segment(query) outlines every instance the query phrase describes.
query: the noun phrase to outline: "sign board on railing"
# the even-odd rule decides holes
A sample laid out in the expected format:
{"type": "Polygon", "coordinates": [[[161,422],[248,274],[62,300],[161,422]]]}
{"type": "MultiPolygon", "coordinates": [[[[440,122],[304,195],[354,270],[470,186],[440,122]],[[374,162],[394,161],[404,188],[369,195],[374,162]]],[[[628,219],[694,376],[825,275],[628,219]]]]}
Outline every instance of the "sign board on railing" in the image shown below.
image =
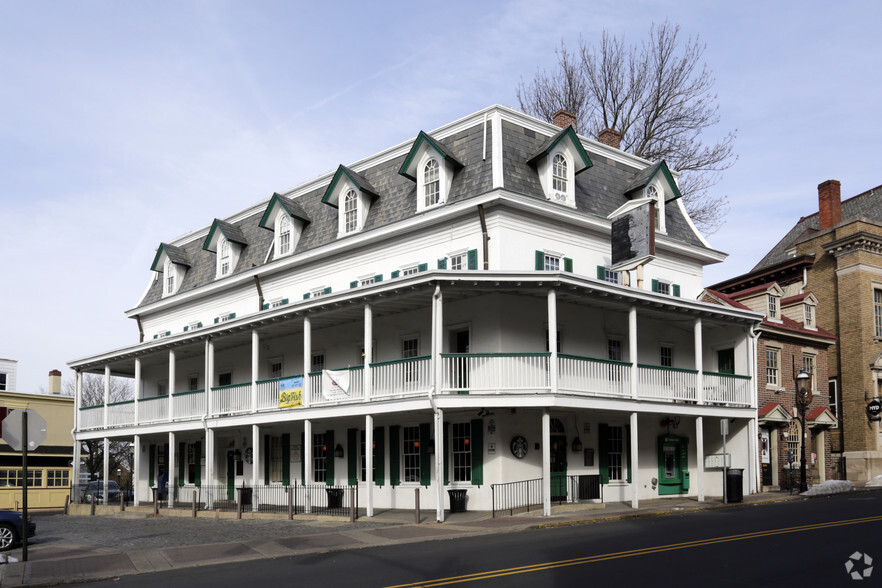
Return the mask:
{"type": "Polygon", "coordinates": [[[302,375],[297,377],[287,378],[279,381],[279,408],[290,408],[302,406],[303,378],[302,375]]]}
{"type": "Polygon", "coordinates": [[[725,453],[727,454],[711,454],[705,456],[705,461],[704,465],[705,469],[721,468],[726,467],[731,467],[731,454],[725,453]],[[724,455],[725,455],[725,464],[724,461],[724,455]]]}
{"type": "Polygon", "coordinates": [[[344,370],[323,370],[322,375],[322,394],[325,399],[329,401],[345,400],[350,398],[349,392],[350,382],[350,370],[342,369],[344,370]]]}

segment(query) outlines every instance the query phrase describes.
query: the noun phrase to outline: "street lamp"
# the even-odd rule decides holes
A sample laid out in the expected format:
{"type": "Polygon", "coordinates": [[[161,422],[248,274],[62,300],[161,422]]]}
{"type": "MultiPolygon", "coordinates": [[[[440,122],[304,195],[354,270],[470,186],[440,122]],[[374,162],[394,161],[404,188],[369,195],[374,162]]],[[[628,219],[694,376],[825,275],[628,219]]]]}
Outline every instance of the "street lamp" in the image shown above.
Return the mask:
{"type": "Polygon", "coordinates": [[[807,406],[812,402],[812,396],[810,387],[806,388],[807,383],[810,381],[811,377],[805,370],[801,370],[795,377],[797,386],[796,395],[796,403],[799,414],[801,425],[801,434],[803,438],[800,444],[801,451],[800,458],[800,493],[808,491],[806,476],[806,463],[805,450],[806,432],[805,415],[807,406]]]}

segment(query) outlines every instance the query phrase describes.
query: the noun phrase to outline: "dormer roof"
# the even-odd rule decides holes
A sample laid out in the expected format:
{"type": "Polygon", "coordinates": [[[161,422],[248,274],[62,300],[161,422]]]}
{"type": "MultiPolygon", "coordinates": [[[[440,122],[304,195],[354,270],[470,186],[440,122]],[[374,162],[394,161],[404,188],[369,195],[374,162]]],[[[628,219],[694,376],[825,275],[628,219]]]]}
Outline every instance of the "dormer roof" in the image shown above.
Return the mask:
{"type": "Polygon", "coordinates": [[[547,157],[556,146],[561,143],[569,143],[575,153],[574,164],[574,174],[578,174],[594,165],[588,156],[580,140],[571,126],[567,126],[556,134],[548,139],[542,144],[537,152],[527,160],[527,164],[535,167],[543,158],[547,157]]]}
{"type": "Polygon", "coordinates": [[[233,224],[215,218],[210,229],[208,235],[203,244],[203,250],[216,252],[217,248],[217,243],[221,234],[229,241],[244,246],[248,245],[247,241],[241,229],[233,224]]]}
{"type": "Polygon", "coordinates": [[[669,202],[682,197],[678,187],[665,161],[661,161],[642,170],[636,174],[627,187],[625,194],[628,195],[636,191],[644,189],[657,176],[661,175],[668,184],[674,196],[665,202],[669,202]]]}
{"type": "Polygon", "coordinates": [[[420,131],[398,172],[401,175],[413,181],[416,181],[416,168],[418,164],[420,154],[426,149],[433,149],[444,161],[448,163],[456,170],[463,168],[464,166],[453,154],[438,141],[423,131],[420,131]]]}
{"type": "Polygon", "coordinates": [[[312,221],[308,215],[300,204],[294,200],[290,200],[276,193],[274,193],[270,200],[264,213],[259,223],[260,227],[265,229],[274,230],[273,224],[276,216],[280,210],[284,210],[291,217],[299,220],[305,225],[312,221]]]}
{"type": "Polygon", "coordinates": [[[738,300],[765,292],[779,297],[783,296],[783,291],[775,281],[771,283],[763,284],[728,294],[732,298],[738,300]]]}
{"type": "Polygon", "coordinates": [[[321,201],[335,208],[338,208],[339,191],[337,187],[339,183],[344,177],[357,187],[363,193],[376,200],[380,196],[367,179],[353,170],[341,164],[336,171],[332,180],[328,187],[325,191],[321,201]]]}
{"type": "Polygon", "coordinates": [[[807,292],[800,294],[781,299],[781,306],[784,307],[799,303],[804,302],[808,304],[817,305],[818,301],[816,297],[810,292],[807,292]]]}
{"type": "Polygon", "coordinates": [[[166,260],[170,260],[173,263],[187,267],[191,267],[191,263],[188,256],[183,248],[167,244],[168,243],[161,243],[158,249],[150,270],[157,272],[162,272],[164,268],[166,260]]]}

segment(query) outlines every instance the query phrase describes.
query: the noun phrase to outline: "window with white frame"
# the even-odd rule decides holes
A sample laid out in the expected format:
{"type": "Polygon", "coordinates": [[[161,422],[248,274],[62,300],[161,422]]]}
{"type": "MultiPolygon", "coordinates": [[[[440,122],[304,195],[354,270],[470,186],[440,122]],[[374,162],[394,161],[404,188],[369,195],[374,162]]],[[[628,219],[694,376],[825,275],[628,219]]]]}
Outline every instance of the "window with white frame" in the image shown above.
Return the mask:
{"type": "Polygon", "coordinates": [[[0,373],[0,391],[6,391],[7,389],[7,374],[5,373],[0,373]]]}
{"type": "Polygon", "coordinates": [[[665,232],[665,206],[663,194],[654,184],[649,184],[645,190],[645,196],[655,201],[655,229],[660,232],[665,232]]]}
{"type": "Polygon", "coordinates": [[[660,280],[658,282],[658,287],[657,291],[661,294],[670,295],[670,288],[671,284],[660,280]]]}
{"type": "Polygon", "coordinates": [[[622,341],[617,339],[608,339],[608,355],[607,359],[615,361],[623,361],[622,346],[622,341]]]}
{"type": "Polygon", "coordinates": [[[361,287],[373,284],[375,283],[375,277],[376,276],[372,275],[371,276],[362,278],[359,279],[359,286],[361,287]]]}
{"type": "Polygon", "coordinates": [[[874,300],[874,314],[875,336],[877,338],[882,338],[882,289],[877,289],[873,290],[874,300]]]}
{"type": "Polygon", "coordinates": [[[176,289],[176,272],[173,264],[170,260],[166,260],[164,269],[165,287],[165,293],[169,295],[174,293],[176,289]]]}
{"type": "Polygon", "coordinates": [[[188,382],[187,391],[194,391],[198,390],[198,374],[190,374],[187,381],[188,382]]]}
{"type": "Polygon", "coordinates": [[[777,319],[779,316],[779,311],[778,309],[779,301],[778,297],[770,294],[768,297],[768,317],[772,319],[777,319]]]}
{"type": "Polygon", "coordinates": [[[270,483],[279,483],[283,482],[283,440],[282,436],[270,436],[269,456],[270,468],[270,483]]]}
{"type": "Polygon", "coordinates": [[[608,268],[604,268],[604,280],[610,283],[617,284],[622,284],[622,272],[618,271],[613,271],[608,268]]]}
{"type": "Polygon", "coordinates": [[[218,243],[218,276],[224,276],[229,275],[231,271],[231,249],[229,241],[225,237],[221,236],[218,243]]]}
{"type": "Polygon", "coordinates": [[[452,428],[452,441],[453,482],[471,482],[471,424],[467,422],[465,423],[453,423],[452,428]]]}
{"type": "Polygon", "coordinates": [[[466,269],[467,265],[467,253],[457,253],[459,254],[454,254],[449,257],[450,266],[449,269],[454,270],[461,270],[466,269]]]}
{"type": "Polygon", "coordinates": [[[327,288],[320,288],[310,291],[310,294],[312,298],[317,298],[325,295],[329,293],[327,288]]]}
{"type": "Polygon", "coordinates": [[[805,303],[804,308],[804,326],[810,328],[815,327],[815,319],[814,306],[805,303]]]}
{"type": "Polygon", "coordinates": [[[803,369],[810,377],[809,386],[811,390],[816,390],[815,379],[815,356],[808,354],[803,354],[803,369]]]}
{"type": "Polygon", "coordinates": [[[316,352],[312,354],[311,363],[311,372],[319,372],[324,370],[325,362],[325,356],[324,352],[316,352]]]}
{"type": "Polygon", "coordinates": [[[192,331],[203,327],[202,323],[199,321],[195,321],[188,324],[188,329],[186,330],[192,331]]]}
{"type": "Polygon", "coordinates": [[[354,190],[350,189],[346,193],[343,200],[343,219],[344,235],[355,231],[358,227],[358,193],[354,190]]]}
{"type": "Polygon", "coordinates": [[[664,367],[673,367],[673,349],[670,345],[661,344],[659,350],[660,348],[660,365],[664,367]]]}
{"type": "MultiPolygon", "coordinates": [[[[401,341],[402,349],[402,358],[407,359],[419,356],[419,338],[416,336],[403,337],[401,341]]],[[[415,382],[418,378],[418,365],[414,362],[407,362],[404,367],[404,374],[405,382],[415,382]]]]}
{"type": "Polygon", "coordinates": [[[610,482],[619,482],[624,481],[624,427],[617,425],[611,425],[608,427],[607,450],[607,454],[609,478],[610,482]]]}
{"type": "Polygon", "coordinates": [[[283,363],[281,358],[275,358],[269,360],[269,378],[281,378],[283,371],[283,363]]]}
{"type": "Polygon", "coordinates": [[[277,227],[276,231],[277,241],[277,256],[284,256],[291,253],[292,238],[292,225],[290,217],[284,213],[279,213],[277,220],[277,227]]]}
{"type": "Polygon", "coordinates": [[[223,371],[218,374],[218,386],[227,386],[232,384],[232,371],[223,371]]]}
{"type": "Polygon", "coordinates": [[[801,455],[800,450],[801,435],[800,424],[797,419],[793,419],[789,426],[787,440],[788,454],[793,456],[793,465],[798,464],[801,455]]]}
{"type": "Polygon", "coordinates": [[[403,438],[403,453],[404,482],[420,482],[420,469],[419,426],[402,426],[403,438]]]}
{"type": "Polygon", "coordinates": [[[414,275],[418,273],[418,265],[414,265],[412,266],[404,267],[401,271],[401,275],[404,276],[414,275]]]}
{"type": "MultiPolygon", "coordinates": [[[[361,432],[360,474],[362,483],[366,481],[365,477],[366,473],[366,437],[365,432],[363,429],[361,432]]],[[[376,439],[374,439],[372,446],[372,480],[376,479],[376,472],[378,456],[376,450],[376,439]]]]}
{"type": "Polygon", "coordinates": [[[568,168],[567,160],[562,154],[558,153],[553,157],[552,168],[552,189],[556,192],[561,192],[566,193],[567,191],[568,176],[567,172],[568,168]]]}
{"type": "Polygon", "coordinates": [[[766,349],[766,370],[767,374],[766,378],[767,385],[774,386],[779,386],[779,361],[780,351],[777,349],[766,349]]]}
{"type": "Polygon", "coordinates": [[[324,432],[317,434],[313,434],[312,460],[313,470],[313,482],[318,483],[326,482],[327,472],[327,448],[324,432]]]}
{"type": "Polygon", "coordinates": [[[830,379],[828,383],[829,407],[830,411],[838,418],[839,393],[838,380],[834,379],[830,379]]]}
{"type": "Polygon", "coordinates": [[[439,203],[440,199],[440,173],[438,161],[433,158],[427,161],[424,168],[424,203],[425,207],[429,207],[439,203]]]}
{"type": "Polygon", "coordinates": [[[544,269],[547,271],[560,271],[561,267],[561,257],[546,253],[544,257],[544,269]]]}

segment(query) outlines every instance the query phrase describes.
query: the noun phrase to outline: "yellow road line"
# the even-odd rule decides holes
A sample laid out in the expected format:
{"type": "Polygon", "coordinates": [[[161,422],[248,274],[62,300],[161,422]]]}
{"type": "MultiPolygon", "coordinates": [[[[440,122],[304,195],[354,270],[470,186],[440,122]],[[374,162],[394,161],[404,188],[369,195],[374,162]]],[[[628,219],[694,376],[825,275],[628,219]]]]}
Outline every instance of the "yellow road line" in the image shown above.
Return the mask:
{"type": "Polygon", "coordinates": [[[427,588],[465,582],[491,579],[511,575],[527,573],[628,557],[658,553],[668,551],[742,540],[751,539],[783,534],[816,530],[827,528],[882,521],[882,515],[846,520],[782,528],[679,543],[584,557],[554,562],[549,562],[496,570],[394,586],[387,588],[427,588]]]}

